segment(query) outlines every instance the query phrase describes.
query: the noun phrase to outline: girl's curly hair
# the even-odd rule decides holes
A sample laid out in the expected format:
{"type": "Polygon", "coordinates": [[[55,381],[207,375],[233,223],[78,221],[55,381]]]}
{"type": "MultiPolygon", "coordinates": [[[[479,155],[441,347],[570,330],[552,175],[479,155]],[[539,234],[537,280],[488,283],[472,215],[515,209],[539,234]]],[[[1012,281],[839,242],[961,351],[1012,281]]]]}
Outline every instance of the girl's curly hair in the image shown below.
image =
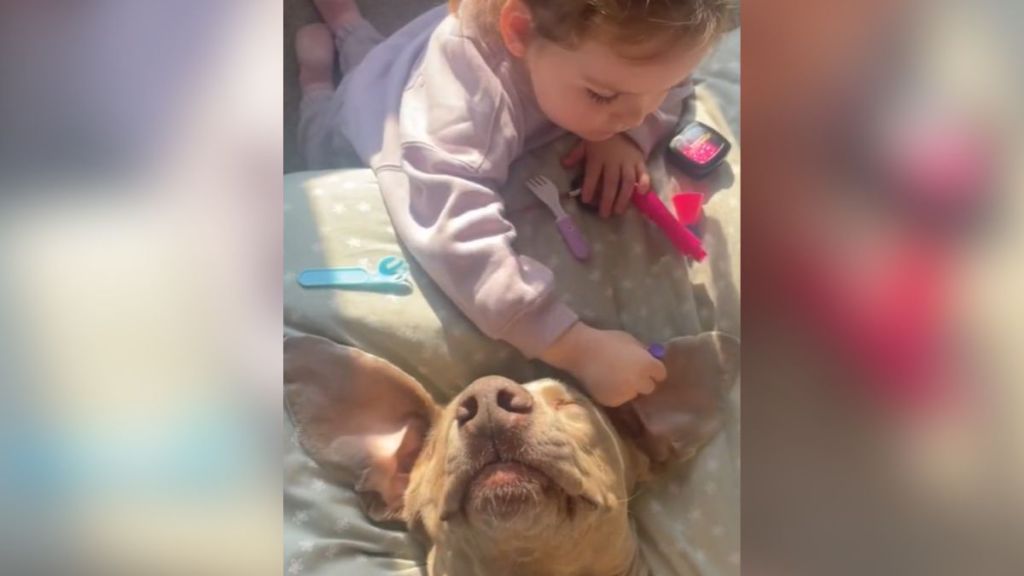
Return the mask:
{"type": "MultiPolygon", "coordinates": [[[[660,39],[672,41],[689,40],[700,42],[709,41],[738,26],[739,13],[738,0],[520,0],[531,12],[535,34],[542,38],[566,46],[573,46],[583,39],[596,36],[617,46],[634,45],[660,39]]],[[[455,12],[462,8],[462,16],[473,20],[476,25],[486,31],[495,31],[501,9],[508,0],[449,0],[450,9],[455,12]]]]}

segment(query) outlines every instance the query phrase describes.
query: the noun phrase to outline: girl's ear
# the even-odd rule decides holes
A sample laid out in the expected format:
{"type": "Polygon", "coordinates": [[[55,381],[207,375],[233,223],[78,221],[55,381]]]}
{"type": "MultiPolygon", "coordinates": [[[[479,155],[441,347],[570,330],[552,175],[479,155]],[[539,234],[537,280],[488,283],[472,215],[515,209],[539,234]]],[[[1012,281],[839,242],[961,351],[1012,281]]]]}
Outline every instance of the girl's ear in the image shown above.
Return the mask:
{"type": "Polygon", "coordinates": [[[526,53],[533,25],[532,16],[528,7],[520,0],[507,0],[501,10],[499,18],[499,31],[506,47],[511,54],[522,59],[526,53]]]}

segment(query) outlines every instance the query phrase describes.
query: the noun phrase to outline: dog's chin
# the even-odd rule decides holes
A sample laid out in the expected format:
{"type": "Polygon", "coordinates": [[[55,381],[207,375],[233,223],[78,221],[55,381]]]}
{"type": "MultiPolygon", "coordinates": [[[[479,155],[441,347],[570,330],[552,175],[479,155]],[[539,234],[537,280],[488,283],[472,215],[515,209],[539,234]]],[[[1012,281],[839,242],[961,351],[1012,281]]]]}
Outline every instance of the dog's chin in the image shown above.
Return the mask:
{"type": "Polygon", "coordinates": [[[525,515],[532,515],[545,505],[545,501],[558,489],[549,476],[534,468],[518,462],[497,462],[485,466],[471,481],[468,487],[465,504],[468,516],[500,521],[510,521],[525,515]]]}

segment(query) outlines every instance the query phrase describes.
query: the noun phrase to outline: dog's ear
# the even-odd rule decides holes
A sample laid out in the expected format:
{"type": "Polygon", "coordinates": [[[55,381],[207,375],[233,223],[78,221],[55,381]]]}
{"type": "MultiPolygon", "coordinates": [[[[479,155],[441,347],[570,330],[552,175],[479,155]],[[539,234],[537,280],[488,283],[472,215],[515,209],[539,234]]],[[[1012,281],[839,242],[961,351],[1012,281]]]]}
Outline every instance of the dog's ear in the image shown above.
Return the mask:
{"type": "Polygon", "coordinates": [[[375,520],[396,520],[400,517],[405,489],[413,466],[423,446],[427,433],[439,414],[439,408],[418,382],[389,362],[353,348],[341,346],[323,338],[312,336],[301,336],[284,339],[284,391],[286,403],[295,425],[301,445],[314,460],[337,481],[353,484],[361,497],[368,515],[375,520]]]}
{"type": "Polygon", "coordinates": [[[622,435],[633,442],[650,460],[655,468],[674,460],[688,459],[719,430],[722,424],[724,401],[738,378],[740,363],[740,348],[738,340],[721,332],[709,332],[694,336],[682,337],[671,340],[666,346],[665,361],[668,377],[652,394],[640,397],[622,406],[609,410],[609,415],[622,435]]]}
{"type": "MultiPolygon", "coordinates": [[[[626,487],[628,494],[633,494],[637,485],[644,483],[651,479],[653,472],[651,459],[647,454],[638,444],[635,436],[623,434],[624,442],[624,452],[626,464],[625,473],[626,487]]],[[[616,424],[622,433],[621,425],[616,424]]]]}

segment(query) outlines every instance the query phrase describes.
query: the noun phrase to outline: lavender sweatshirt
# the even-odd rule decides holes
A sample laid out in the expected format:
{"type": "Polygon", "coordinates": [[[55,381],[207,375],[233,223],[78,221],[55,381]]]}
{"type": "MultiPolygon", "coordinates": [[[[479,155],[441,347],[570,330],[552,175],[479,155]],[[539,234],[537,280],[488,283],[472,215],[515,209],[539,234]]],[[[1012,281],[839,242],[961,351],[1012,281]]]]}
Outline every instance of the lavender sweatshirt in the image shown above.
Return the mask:
{"type": "MultiPolygon", "coordinates": [[[[575,313],[557,297],[552,272],[542,264],[513,250],[514,228],[504,217],[500,189],[508,177],[509,167],[518,156],[565,133],[539,110],[525,73],[505,48],[489,45],[467,24],[440,6],[419,17],[372,50],[343,81],[336,95],[342,132],[377,176],[382,196],[398,236],[426,272],[471,321],[488,336],[509,342],[529,357],[538,356],[578,319],[575,313]]],[[[646,154],[675,124],[691,85],[684,83],[671,91],[661,109],[630,133],[646,154]]]]}

